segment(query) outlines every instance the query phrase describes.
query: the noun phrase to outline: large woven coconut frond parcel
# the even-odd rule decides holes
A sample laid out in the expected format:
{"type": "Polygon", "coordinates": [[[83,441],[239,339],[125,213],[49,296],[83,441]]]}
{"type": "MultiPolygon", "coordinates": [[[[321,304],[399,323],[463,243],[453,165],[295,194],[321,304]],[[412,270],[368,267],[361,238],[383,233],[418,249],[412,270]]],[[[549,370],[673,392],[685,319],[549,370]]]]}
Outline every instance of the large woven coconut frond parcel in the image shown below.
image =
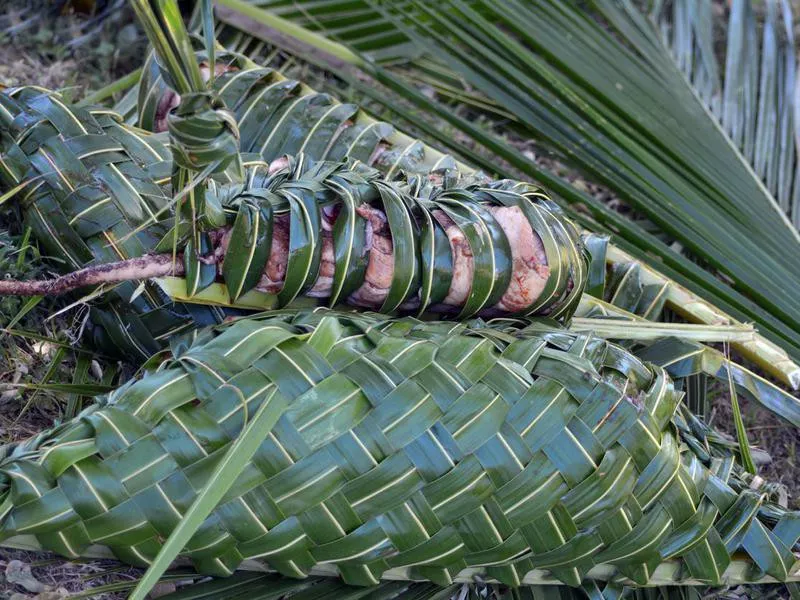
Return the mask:
{"type": "Polygon", "coordinates": [[[478,322],[455,324],[319,311],[277,313],[208,330],[173,346],[174,360],[117,391],[72,422],[7,450],[0,469],[2,537],[35,536],[42,547],[73,557],[95,544],[109,547],[120,560],[144,566],[157,553],[244,425],[266,403],[284,407],[283,413],[234,484],[182,551],[202,574],[228,575],[245,560],[261,561],[289,577],[303,577],[316,567],[334,568],[348,583],[370,585],[385,577],[424,579],[443,584],[479,574],[512,585],[522,585],[544,569],[566,584],[579,585],[586,576],[636,582],[696,580],[711,583],[796,577],[795,547],[800,533],[800,514],[766,503],[763,495],[741,484],[733,459],[701,459],[682,441],[672,420],[680,398],[666,373],[606,341],[532,324],[514,331],[478,322]]]}

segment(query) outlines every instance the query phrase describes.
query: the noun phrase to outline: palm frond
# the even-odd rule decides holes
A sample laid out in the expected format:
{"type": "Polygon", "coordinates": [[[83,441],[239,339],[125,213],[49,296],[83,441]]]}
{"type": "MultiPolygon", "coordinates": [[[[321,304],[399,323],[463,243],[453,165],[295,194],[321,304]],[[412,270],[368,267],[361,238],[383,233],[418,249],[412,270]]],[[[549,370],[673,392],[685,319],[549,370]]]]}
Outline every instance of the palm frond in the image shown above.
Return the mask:
{"type": "MultiPolygon", "coordinates": [[[[282,579],[270,574],[240,572],[225,580],[216,580],[191,586],[164,597],[164,600],[277,600],[282,597],[288,600],[322,600],[333,597],[343,600],[617,600],[621,598],[640,600],[705,600],[725,599],[725,592],[685,586],[642,589],[626,588],[620,584],[587,581],[580,588],[552,585],[534,585],[513,589],[493,583],[455,584],[444,588],[427,583],[383,582],[376,588],[368,589],[351,586],[326,578],[312,578],[301,581],[282,579]]],[[[762,597],[755,589],[751,598],[762,597]]]]}
{"type": "MultiPolygon", "coordinates": [[[[6,91],[0,98],[0,127],[3,131],[0,177],[7,188],[15,188],[21,180],[30,183],[18,197],[26,223],[43,249],[62,269],[71,270],[93,263],[103,263],[141,255],[153,248],[169,229],[171,215],[162,212],[170,200],[167,192],[171,170],[168,150],[161,142],[145,132],[124,128],[117,116],[105,109],[82,109],[67,106],[58,95],[36,89],[6,91]],[[27,114],[27,125],[20,129],[13,123],[15,116],[27,114]],[[153,216],[160,213],[163,217],[152,223],[153,216]],[[19,98],[26,98],[39,108],[27,103],[19,98]]],[[[150,282],[137,294],[137,283],[127,282],[107,292],[103,300],[92,304],[91,317],[95,326],[88,333],[97,347],[142,360],[158,350],[169,336],[194,324],[209,324],[222,321],[223,313],[214,307],[184,306],[174,303],[150,282]]]]}
{"type": "Polygon", "coordinates": [[[713,17],[710,3],[684,0],[674,0],[672,6],[664,5],[653,15],[676,62],[702,101],[722,125],[785,212],[790,214],[795,226],[800,226],[800,207],[796,206],[797,191],[796,126],[794,116],[796,108],[796,49],[793,28],[793,10],[788,0],[769,0],[759,7],[742,0],[732,2],[727,22],[713,17]],[[718,59],[718,40],[726,29],[724,66],[718,59]]]}
{"type": "MultiPolygon", "coordinates": [[[[569,327],[574,331],[591,331],[623,345],[639,356],[666,369],[676,381],[680,381],[688,396],[686,402],[699,415],[705,415],[704,390],[698,384],[711,377],[726,386],[732,385],[743,394],[800,428],[800,402],[789,392],[776,385],[766,377],[730,359],[728,355],[702,342],[720,341],[729,343],[747,358],[754,358],[754,343],[745,339],[736,342],[724,338],[753,335],[741,327],[689,326],[689,331],[684,331],[686,324],[665,322],[665,311],[673,318],[676,312],[668,298],[663,280],[652,278],[652,273],[641,262],[616,260],[606,269],[599,268],[606,265],[604,239],[589,235],[585,242],[592,253],[589,287],[595,297],[585,294],[569,327]],[[696,327],[697,337],[690,331],[696,327]]],[[[674,306],[678,307],[692,301],[685,295],[683,302],[676,299],[674,306]]],[[[708,314],[706,322],[715,323],[726,322],[708,314]]],[[[774,374],[763,361],[755,361],[764,370],[774,374]]],[[[777,353],[774,357],[776,366],[782,360],[777,353]]]]}
{"type": "MultiPolygon", "coordinates": [[[[340,122],[351,118],[356,109],[312,92],[293,97],[303,87],[266,69],[235,70],[219,77],[216,84],[235,100],[244,84],[257,100],[276,88],[282,92],[284,112],[268,116],[282,127],[262,127],[263,111],[252,102],[241,102],[237,109],[248,129],[243,135],[265,154],[304,149],[316,157],[349,156],[357,162],[308,164],[301,153],[294,167],[271,176],[263,159],[251,159],[245,183],[226,181],[227,171],[208,192],[227,210],[231,236],[221,273],[225,276],[224,299],[215,303],[249,310],[285,306],[307,292],[333,305],[345,302],[366,283],[369,255],[363,252],[369,235],[389,237],[392,262],[385,271],[392,283],[381,289],[372,278],[372,295],[386,293],[374,307],[386,312],[444,310],[467,317],[490,309],[504,299],[512,281],[512,253],[505,233],[492,210],[517,212],[528,222],[531,234],[542,241],[542,259],[548,274],[535,277],[544,284],[529,300],[512,298],[519,307],[503,309],[530,314],[547,312],[551,318],[567,318],[574,312],[585,284],[587,261],[576,229],[536,187],[510,182],[487,182],[482,177],[463,182],[454,177],[446,186],[435,187],[419,178],[395,183],[379,177],[377,172],[356,160],[375,161],[379,155],[397,168],[404,156],[384,147],[384,139],[393,139],[391,127],[369,119],[345,131],[340,122]],[[451,241],[435,215],[439,212],[452,218],[471,246],[470,280],[460,300],[447,301],[453,269],[451,241]],[[265,272],[278,220],[287,224],[286,273],[278,290],[248,298],[265,272]],[[366,202],[383,211],[387,231],[368,230],[366,218],[357,214],[366,202]],[[325,261],[336,269],[329,277],[330,286],[317,288],[325,239],[331,240],[332,256],[325,261]],[[308,122],[307,105],[314,105],[320,116],[310,131],[294,125],[308,122]],[[341,208],[342,219],[322,216],[325,208],[341,208]],[[333,231],[327,238],[319,233],[324,221],[333,231]],[[277,144],[269,141],[278,130],[277,144]],[[365,136],[373,125],[378,131],[365,136]]],[[[71,268],[94,262],[109,263],[114,251],[120,258],[137,257],[172,243],[170,200],[165,189],[175,165],[163,158],[168,152],[155,136],[142,135],[119,124],[115,115],[102,109],[82,109],[65,105],[56,94],[29,88],[5,91],[0,99],[8,118],[5,150],[12,158],[5,162],[7,184],[16,190],[18,178],[30,182],[45,178],[20,199],[36,236],[71,268]],[[14,119],[27,122],[19,130],[11,123],[14,119]]],[[[137,298],[133,283],[125,281],[121,289],[130,290],[131,322],[125,324],[126,298],[116,291],[95,318],[120,351],[155,352],[168,336],[192,325],[191,315],[171,311],[148,285],[137,298]],[[116,319],[103,318],[109,311],[116,319]]],[[[213,283],[218,268],[211,264],[211,277],[201,282],[188,276],[181,281],[186,299],[198,305],[210,299],[198,294],[213,283]]],[[[195,237],[186,242],[181,234],[181,254],[185,257],[195,237]]],[[[441,154],[437,160],[444,169],[450,164],[441,154]]],[[[426,155],[421,151],[405,160],[419,160],[426,155]]],[[[222,310],[210,308],[211,313],[221,319],[222,310]]],[[[164,265],[169,273],[172,263],[167,255],[164,265]]]]}
{"type": "MultiPolygon", "coordinates": [[[[370,59],[384,64],[397,60],[406,61],[410,55],[418,54],[410,39],[385,19],[380,10],[367,0],[327,0],[323,2],[296,2],[284,0],[267,0],[256,3],[258,7],[310,31],[323,34],[335,41],[368,55],[370,59]]],[[[217,31],[217,37],[230,49],[252,56],[261,48],[252,38],[233,28],[227,29],[222,25],[217,31]]],[[[401,0],[395,3],[400,10],[414,18],[424,18],[423,14],[409,0],[401,0]]],[[[199,24],[200,8],[198,2],[191,23],[194,28],[199,24]]]]}

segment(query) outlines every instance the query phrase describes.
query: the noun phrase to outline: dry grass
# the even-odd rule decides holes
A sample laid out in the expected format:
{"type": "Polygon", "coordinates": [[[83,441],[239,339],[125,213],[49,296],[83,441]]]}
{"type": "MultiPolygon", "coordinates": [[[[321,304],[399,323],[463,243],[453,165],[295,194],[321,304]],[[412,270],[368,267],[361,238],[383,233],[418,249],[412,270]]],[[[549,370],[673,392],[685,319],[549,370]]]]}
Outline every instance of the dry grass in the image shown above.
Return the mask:
{"type": "MultiPolygon", "coordinates": [[[[113,583],[137,581],[141,576],[141,570],[123,566],[119,562],[108,560],[89,560],[78,562],[70,562],[52,554],[40,552],[14,551],[2,550],[0,554],[0,598],[4,598],[3,593],[14,593],[19,595],[19,599],[54,600],[67,597],[113,583]],[[11,561],[17,561],[30,567],[32,579],[45,587],[40,592],[32,591],[19,583],[10,584],[6,579],[6,574],[17,571],[19,567],[11,561]]],[[[98,600],[122,600],[127,595],[123,592],[93,594],[89,597],[98,600]]]]}

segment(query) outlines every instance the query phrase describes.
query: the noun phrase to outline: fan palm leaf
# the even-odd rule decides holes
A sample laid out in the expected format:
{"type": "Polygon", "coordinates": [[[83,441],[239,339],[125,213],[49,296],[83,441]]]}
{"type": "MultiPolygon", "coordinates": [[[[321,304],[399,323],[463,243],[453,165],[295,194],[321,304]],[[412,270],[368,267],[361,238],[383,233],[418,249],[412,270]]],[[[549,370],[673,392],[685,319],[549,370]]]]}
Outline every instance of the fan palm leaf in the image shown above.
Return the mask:
{"type": "Polygon", "coordinates": [[[654,6],[651,16],[656,20],[677,63],[701,100],[721,123],[785,212],[789,213],[796,227],[800,222],[800,207],[795,199],[798,187],[795,183],[797,166],[794,112],[796,108],[796,65],[792,7],[787,0],[771,0],[763,5],[763,26],[759,36],[758,9],[749,2],[738,0],[731,4],[727,35],[724,66],[720,64],[715,48],[715,37],[718,33],[709,3],[678,0],[670,6],[654,6]]]}

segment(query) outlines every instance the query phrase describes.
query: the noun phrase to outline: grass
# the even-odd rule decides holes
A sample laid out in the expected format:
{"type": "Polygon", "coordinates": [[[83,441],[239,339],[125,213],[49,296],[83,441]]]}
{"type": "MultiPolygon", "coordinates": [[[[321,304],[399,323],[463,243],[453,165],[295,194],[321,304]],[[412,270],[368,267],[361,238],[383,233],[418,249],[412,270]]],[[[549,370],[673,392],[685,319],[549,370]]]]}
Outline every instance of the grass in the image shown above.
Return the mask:
{"type": "Polygon", "coordinates": [[[132,70],[142,62],[146,46],[146,40],[133,19],[132,11],[124,0],[65,0],[57,3],[44,0],[9,0],[3,3],[3,11],[0,15],[0,83],[7,86],[25,84],[34,84],[62,90],[68,100],[79,100],[89,91],[97,89],[132,70]],[[96,12],[87,14],[75,11],[73,7],[95,5],[96,12]],[[107,14],[103,15],[102,7],[108,7],[107,14]]]}

